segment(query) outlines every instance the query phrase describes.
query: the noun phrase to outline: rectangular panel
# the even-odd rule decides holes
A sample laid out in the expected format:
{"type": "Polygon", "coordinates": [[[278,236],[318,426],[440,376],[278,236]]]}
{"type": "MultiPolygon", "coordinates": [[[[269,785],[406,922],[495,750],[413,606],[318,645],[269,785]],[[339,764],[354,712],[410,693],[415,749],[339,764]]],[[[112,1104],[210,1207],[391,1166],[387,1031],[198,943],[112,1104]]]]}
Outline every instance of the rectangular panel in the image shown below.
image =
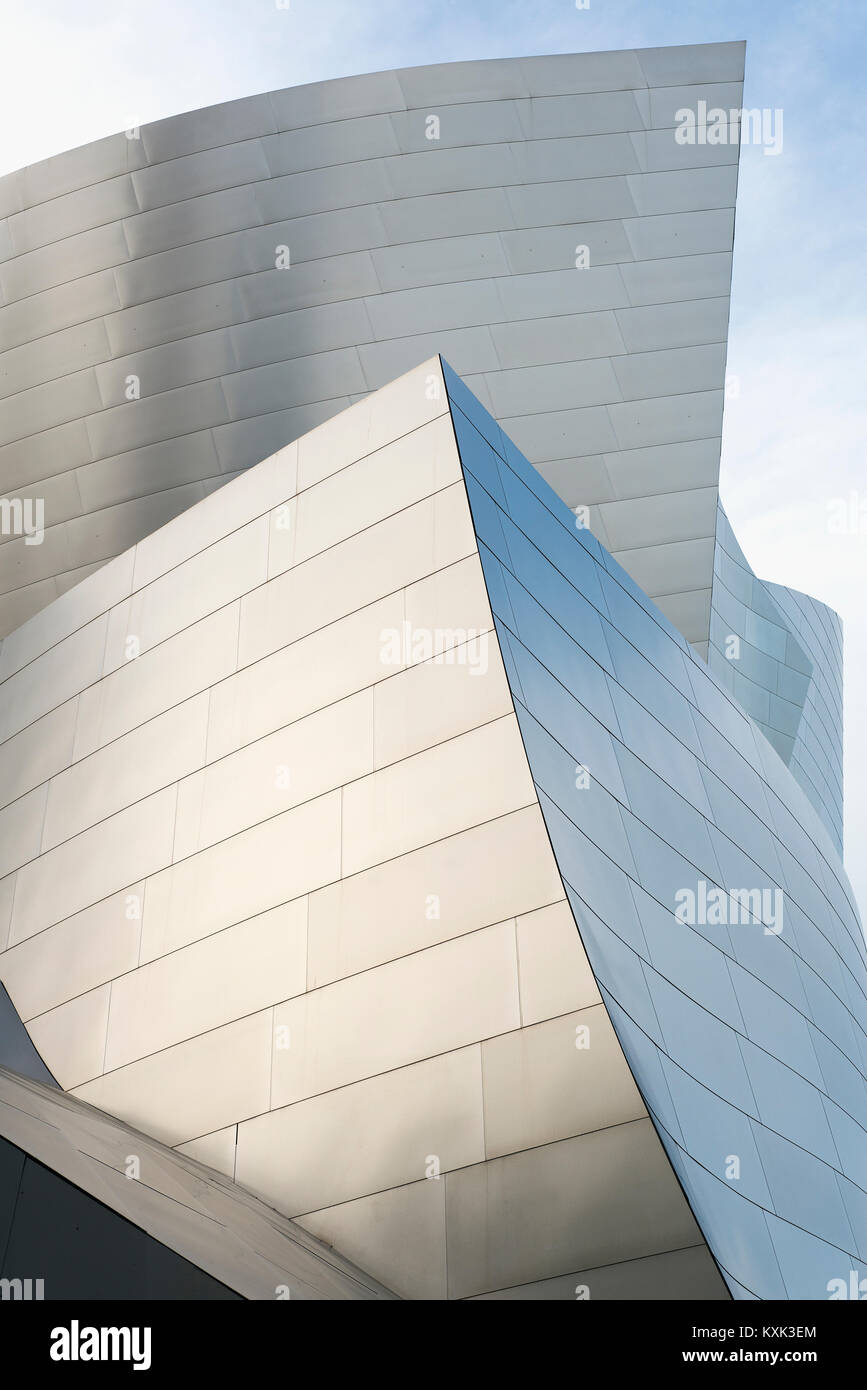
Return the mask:
{"type": "Polygon", "coordinates": [[[39,853],[42,823],[44,818],[47,788],[42,786],[25,794],[0,812],[0,877],[4,877],[19,866],[36,857],[39,853]]]}
{"type": "Polygon", "coordinates": [[[456,484],[343,542],[338,550],[332,550],[298,565],[242,599],[239,658],[242,665],[253,661],[471,552],[475,548],[463,484],[456,484]]]}
{"type": "Polygon", "coordinates": [[[278,129],[282,130],[311,125],[323,120],[345,120],[381,111],[403,108],[404,102],[397,74],[391,70],[292,87],[268,94],[277,119],[278,129]]]}
{"type": "Polygon", "coordinates": [[[443,651],[440,655],[381,682],[374,691],[375,767],[381,768],[512,712],[513,705],[494,632],[473,633],[465,630],[433,631],[415,629],[412,640],[424,639],[443,651]]]}
{"type": "MultiPolygon", "coordinates": [[[[213,333],[197,335],[194,341],[182,340],[152,348],[104,363],[96,371],[103,403],[107,408],[125,404],[129,375],[138,377],[138,389],[149,396],[234,371],[236,366],[227,329],[217,329],[213,333]]],[[[186,437],[174,446],[178,455],[185,451],[190,441],[186,437]]]]}
{"type": "Polygon", "coordinates": [[[278,1007],[274,1016],[277,1031],[271,1104],[277,1107],[428,1057],[519,1026],[517,976],[514,925],[510,922],[461,937],[309,993],[278,1007]]]}
{"type": "MultiPolygon", "coordinates": [[[[143,349],[179,338],[186,338],[240,321],[244,316],[238,281],[231,281],[220,286],[219,294],[210,286],[189,290],[107,315],[105,325],[113,351],[117,355],[143,349]]],[[[120,309],[120,302],[115,291],[115,301],[110,308],[120,309]]]]}
{"type": "Polygon", "coordinates": [[[141,1128],[164,1143],[178,1144],[267,1109],[272,1035],[272,1009],[267,1009],[106,1075],[77,1089],[76,1094],[82,1099],[141,1128]]]}
{"type": "Polygon", "coordinates": [[[507,315],[499,298],[497,284],[482,279],[438,287],[434,286],[393,292],[385,295],[376,294],[365,302],[376,339],[383,340],[463,327],[471,327],[503,320],[507,315]]]}
{"type": "Polygon", "coordinates": [[[38,1051],[46,1059],[58,1083],[67,1090],[100,1075],[103,1061],[110,986],[106,984],[91,992],[77,997],[50,1012],[30,1021],[28,1030],[38,1051]]]}
{"type": "Polygon", "coordinates": [[[601,998],[569,904],[564,899],[516,918],[522,1024],[526,1026],[596,1004],[601,998]]]}
{"type": "MultiPolygon", "coordinates": [[[[309,912],[308,987],[314,989],[332,980],[364,971],[378,964],[500,921],[511,915],[556,900],[562,890],[538,807],[529,807],[431,844],[311,894],[309,912]],[[389,913],[382,913],[382,902],[389,902],[389,913]]],[[[544,960],[533,966],[534,954],[527,945],[527,970],[535,976],[545,971],[544,960]]],[[[533,984],[535,998],[542,986],[533,984]]],[[[564,986],[573,998],[570,981],[564,986]]]]}
{"type": "Polygon", "coordinates": [[[20,178],[24,204],[32,204],[55,199],[65,194],[120,175],[144,161],[144,151],[122,131],[104,138],[30,165],[9,178],[20,178]]]}
{"type": "Polygon", "coordinates": [[[400,152],[388,114],[377,114],[343,122],[333,121],[267,136],[261,142],[272,175],[279,176],[310,169],[320,169],[326,166],[373,159],[400,152]]]}
{"type": "Polygon", "coordinates": [[[270,176],[261,141],[253,139],[239,143],[225,144],[210,150],[198,152],[161,162],[134,172],[131,177],[139,206],[127,211],[146,210],[232,186],[254,182],[270,176]]]}
{"type": "Polygon", "coordinates": [[[210,106],[174,117],[150,123],[142,128],[142,139],[149,163],[154,164],[174,159],[198,150],[244,140],[272,131],[276,127],[269,94],[265,94],[210,106]]]}
{"type": "Polygon", "coordinates": [[[509,267],[500,239],[495,233],[416,242],[372,251],[372,256],[380,286],[384,292],[397,291],[438,282],[447,283],[507,274],[509,267]]]}
{"type": "Polygon", "coordinates": [[[64,767],[71,761],[77,702],[74,698],[34,723],[0,747],[0,800],[7,804],[47,779],[64,767]]]}
{"type": "Polygon", "coordinates": [[[402,1298],[441,1299],[446,1298],[445,1183],[425,1180],[328,1208],[299,1219],[299,1225],[331,1244],[348,1258],[388,1279],[388,1286],[402,1298]]]}
{"type": "Polygon", "coordinates": [[[310,487],[362,457],[449,412],[439,359],[433,358],[413,369],[377,392],[355,403],[338,418],[299,441],[299,489],[310,487]]]}
{"type": "Polygon", "coordinates": [[[142,937],[142,961],[152,960],[231,925],[286,902],[337,878],[340,872],[340,792],[334,792],[264,822],[175,865],[152,878],[147,885],[142,937]]]}
{"type": "Polygon", "coordinates": [[[356,345],[370,340],[373,335],[362,300],[342,303],[324,304],[296,311],[285,316],[278,314],[235,325],[229,330],[239,368],[245,369],[312,353],[356,345]]]}
{"type": "Polygon", "coordinates": [[[248,186],[242,185],[140,213],[124,220],[123,228],[132,258],[146,257],[179,246],[203,240],[217,228],[224,234],[256,225],[262,220],[248,186]]]}
{"type": "Polygon", "coordinates": [[[649,1119],[537,1148],[446,1176],[450,1298],[459,1298],[561,1273],[632,1258],[696,1243],[699,1233],[686,1201],[671,1179],[671,1169],[649,1119]]]}
{"type": "MultiPolygon", "coordinates": [[[[610,311],[552,317],[541,323],[537,320],[492,325],[491,334],[503,369],[520,368],[622,354],[627,350],[618,327],[619,319],[610,311]]],[[[584,441],[575,441],[582,448],[584,441]]]]}
{"type": "Polygon", "coordinates": [[[61,255],[53,244],[17,257],[0,267],[0,281],[6,301],[21,299],[57,285],[125,262],[129,254],[120,221],[103,225],[64,240],[61,255]]]}
{"type": "Polygon", "coordinates": [[[238,627],[238,608],[237,604],[222,609],[133,661],[125,663],[109,676],[87,689],[82,695],[76,729],[74,757],[80,758],[150,719],[172,705],[188,698],[226,676],[235,668],[238,627]]]}
{"type": "Polygon", "coordinates": [[[366,389],[355,347],[275,363],[225,377],[222,384],[231,417],[238,419],[345,395],[366,389]]]}
{"type": "Polygon", "coordinates": [[[175,707],[56,776],[49,786],[42,843],[44,851],[186,775],[204,763],[208,710],[208,694],[204,692],[193,699],[175,707]]]}
{"type": "Polygon", "coordinates": [[[111,612],[104,667],[106,673],[118,668],[128,656],[130,638],[136,640],[135,657],[139,656],[264,582],[267,562],[267,519],[263,516],[196,554],[139,592],[111,612]]]}
{"type": "Polygon", "coordinates": [[[302,898],[219,932],[205,940],[169,954],[113,982],[105,1064],[108,1071],[245,1016],[304,991],[305,981],[307,902],[302,898]]]}
{"type": "Polygon", "coordinates": [[[175,798],[174,787],[154,795],[57,847],[19,871],[10,940],[19,941],[140,879],[170,862],[175,798]]]}
{"type": "Polygon", "coordinates": [[[3,978],[21,1016],[25,1021],[118,976],[135,969],[138,959],[143,884],[135,884],[120,893],[109,897],[12,948],[3,957],[3,978]]]}
{"type": "Polygon", "coordinates": [[[105,410],[90,417],[87,422],[95,457],[105,456],[223,423],[229,418],[227,406],[218,380],[196,383],[151,397],[145,396],[105,410]]]}
{"type": "Polygon", "coordinates": [[[350,874],[467,827],[533,803],[535,794],[514,716],[510,715],[359,781],[344,789],[343,873],[350,874]]]}
{"type": "Polygon", "coordinates": [[[96,319],[83,326],[78,325],[4,351],[4,368],[0,394],[5,395],[34,386],[80,368],[104,361],[111,354],[104,326],[101,320],[96,319]]]}
{"type": "Polygon", "coordinates": [[[364,691],[317,712],[211,764],[179,784],[173,859],[180,860],[340,785],[370,772],[373,767],[373,691],[364,691]]]}
{"type": "Polygon", "coordinates": [[[89,623],[39,656],[3,683],[0,716],[0,741],[23,729],[99,678],[107,627],[107,618],[103,616],[89,623]]]}
{"type": "Polygon", "coordinates": [[[271,516],[269,578],[326,550],[347,538],[460,480],[461,472],[450,417],[446,414],[373,452],[349,467],[303,491],[298,499],[294,526],[287,526],[283,508],[271,516]]]}
{"type": "Polygon", "coordinates": [[[10,397],[4,404],[2,424],[0,428],[0,443],[4,444],[84,416],[101,408],[101,401],[95,374],[91,368],[83,372],[76,372],[10,397]]]}
{"type": "Polygon", "coordinates": [[[125,173],[32,206],[9,218],[9,230],[16,256],[43,246],[60,241],[77,233],[115,221],[138,210],[132,175],[125,173]]]}
{"type": "Polygon", "coordinates": [[[208,761],[212,761],[289,723],[388,676],[389,671],[381,662],[381,635],[384,629],[398,629],[404,617],[403,593],[397,593],[266,657],[227,680],[212,686],[208,741],[208,761]],[[340,653],[340,661],[334,659],[335,651],[340,653]]]}
{"type": "Polygon", "coordinates": [[[499,369],[499,361],[487,326],[431,333],[379,343],[370,343],[359,348],[359,356],[366,379],[371,389],[375,390],[394,378],[409,361],[428,359],[432,352],[440,351],[456,371],[477,372],[499,369]]]}
{"type": "Polygon", "coordinates": [[[306,1100],[242,1124],[238,1133],[237,1180],[293,1216],[425,1177],[434,1157],[441,1172],[484,1160],[481,1072],[478,1046],[452,1052],[306,1100]],[[353,1162],[334,1162],[348,1136],[353,1136],[353,1162]]]}
{"type": "Polygon", "coordinates": [[[492,1158],[641,1118],[647,1113],[604,1006],[600,1004],[482,1042],[486,1158],[492,1158]]]}

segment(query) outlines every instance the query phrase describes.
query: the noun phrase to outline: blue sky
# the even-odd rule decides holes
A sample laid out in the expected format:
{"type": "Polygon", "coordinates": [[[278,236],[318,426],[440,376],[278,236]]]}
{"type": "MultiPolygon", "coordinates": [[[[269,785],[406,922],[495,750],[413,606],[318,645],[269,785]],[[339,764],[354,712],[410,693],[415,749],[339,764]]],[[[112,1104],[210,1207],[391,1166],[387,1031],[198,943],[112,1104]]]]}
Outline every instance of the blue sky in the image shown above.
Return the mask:
{"type": "Polygon", "coordinates": [[[79,0],[74,6],[54,0],[0,0],[5,45],[4,82],[0,95],[0,173],[126,127],[254,92],[358,72],[460,59],[747,39],[745,106],[783,108],[784,146],[778,158],[746,146],[742,152],[736,231],[729,369],[739,379],[739,397],[726,402],[721,495],[749,560],[762,576],[806,590],[836,608],[844,620],[847,664],[847,862],[859,899],[867,912],[867,612],[867,513],[865,337],[867,189],[863,83],[867,50],[867,6],[863,0],[663,0],[590,0],[589,9],[577,9],[573,0],[495,3],[491,0],[291,0],[284,10],[273,0],[79,0]],[[865,511],[861,526],[842,536],[828,531],[828,504],[853,492],[865,511]]]}

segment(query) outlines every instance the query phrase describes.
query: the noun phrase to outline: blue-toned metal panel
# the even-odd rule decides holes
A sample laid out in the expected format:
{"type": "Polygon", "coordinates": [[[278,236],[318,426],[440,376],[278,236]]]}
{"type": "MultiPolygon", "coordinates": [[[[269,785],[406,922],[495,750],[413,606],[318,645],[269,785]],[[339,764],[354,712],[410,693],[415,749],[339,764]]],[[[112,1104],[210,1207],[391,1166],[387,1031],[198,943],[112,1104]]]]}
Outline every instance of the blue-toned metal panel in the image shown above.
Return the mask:
{"type": "Polygon", "coordinates": [[[722,506],[718,507],[708,663],[723,684],[735,695],[780,755],[817,810],[841,855],[843,834],[843,697],[842,634],[839,616],[825,605],[798,591],[760,580],[749,567],[722,506]]]}
{"type": "Polygon", "coordinates": [[[867,949],[840,857],[816,809],[747,714],[673,627],[536,473],[455,374],[444,364],[455,428],[491,603],[531,770],[575,919],[623,1048],[679,1179],[735,1298],[828,1298],[867,1263],[867,949]]]}

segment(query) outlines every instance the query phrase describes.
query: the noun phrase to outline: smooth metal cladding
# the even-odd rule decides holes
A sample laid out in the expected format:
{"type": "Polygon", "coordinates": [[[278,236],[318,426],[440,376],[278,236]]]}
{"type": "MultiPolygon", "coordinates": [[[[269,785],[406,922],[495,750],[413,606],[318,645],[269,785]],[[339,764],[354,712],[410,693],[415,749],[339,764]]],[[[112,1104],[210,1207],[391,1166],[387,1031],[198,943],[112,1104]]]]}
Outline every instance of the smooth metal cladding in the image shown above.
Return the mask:
{"type": "MultiPolygon", "coordinates": [[[[477,399],[434,357],[244,473],[48,606],[0,646],[0,743],[0,977],[35,1046],[63,1090],[221,1173],[239,1203],[250,1190],[400,1295],[415,1298],[723,1297],[713,1252],[735,1296],[826,1298],[851,1287],[865,1251],[865,944],[840,859],[817,814],[770,743],[685,640],[519,454],[477,399]]],[[[60,1144],[67,1123],[45,1127],[60,1144]]]]}
{"type": "Polygon", "coordinates": [[[867,948],[842,863],[815,809],[758,728],[655,607],[589,532],[576,529],[574,519],[453,373],[445,372],[494,617],[529,762],[572,910],[617,1035],[703,1232],[736,1298],[829,1298],[867,1261],[867,948]]]}
{"type": "Polygon", "coordinates": [[[708,638],[738,144],[675,141],[677,110],[741,105],[744,45],[724,44],[448,64],[348,78],[265,94],[165,120],[59,155],[0,180],[0,391],[3,395],[0,490],[7,499],[44,505],[45,539],[33,546],[13,516],[0,545],[0,634],[8,632],[84,577],[244,469],[441,349],[569,506],[589,506],[592,528],[691,641],[708,638]]]}
{"type": "Polygon", "coordinates": [[[304,1226],[402,1297],[421,1298],[727,1298],[725,1287],[659,1140],[612,1026],[575,926],[534,789],[491,612],[439,357],[434,357],[244,473],[69,591],[5,639],[0,659],[0,977],[37,1050],[64,1090],[218,1172],[304,1226]]]}
{"type": "Polygon", "coordinates": [[[3,1198],[3,1247],[0,1256],[0,1300],[39,1298],[158,1300],[390,1300],[389,1291],[296,1225],[209,1168],[65,1094],[0,1066],[0,1182],[3,1198]]]}
{"type": "Polygon", "coordinates": [[[490,1297],[608,1288],[722,1291],[702,1234],[736,1297],[833,1297],[867,1258],[867,950],[840,857],[840,625],[820,603],[752,577],[716,501],[737,145],[675,142],[675,112],[694,105],[740,106],[743,44],[421,67],[271,93],[124,133],[22,171],[0,182],[2,443],[0,601],[4,813],[0,894],[8,1046],[21,1044],[20,1018],[61,1085],[260,1191],[411,1296],[490,1297]],[[379,657],[381,624],[401,636],[408,603],[425,626],[496,633],[489,668],[441,667],[455,685],[425,692],[399,643],[400,676],[379,657]],[[409,1147],[379,1138],[364,1163],[322,1162],[336,1129],[391,1121],[421,1137],[409,1147]],[[562,1064],[560,1028],[594,1016],[593,1084],[578,1088],[562,1064]],[[315,775],[286,810],[281,783],[257,761],[268,737],[315,775]],[[445,929],[417,911],[432,856],[461,919],[445,929]],[[415,1161],[427,1150],[434,1097],[450,1201],[415,1161]],[[447,370],[459,461],[436,359],[385,390],[381,385],[442,349],[473,390],[447,370]],[[543,1084],[514,1089],[515,1058],[532,1047],[543,1084]],[[323,715],[318,744],[290,724],[323,715]],[[720,643],[741,636],[739,669],[720,643]],[[389,1033],[397,999],[408,1015],[389,1033]]]}
{"type": "Polygon", "coordinates": [[[750,714],[789,767],[819,813],[841,856],[843,837],[843,663],[842,630],[839,617],[832,609],[799,591],[762,581],[755,575],[741,551],[724,511],[720,506],[714,567],[710,639],[707,658],[712,669],[750,714]]]}

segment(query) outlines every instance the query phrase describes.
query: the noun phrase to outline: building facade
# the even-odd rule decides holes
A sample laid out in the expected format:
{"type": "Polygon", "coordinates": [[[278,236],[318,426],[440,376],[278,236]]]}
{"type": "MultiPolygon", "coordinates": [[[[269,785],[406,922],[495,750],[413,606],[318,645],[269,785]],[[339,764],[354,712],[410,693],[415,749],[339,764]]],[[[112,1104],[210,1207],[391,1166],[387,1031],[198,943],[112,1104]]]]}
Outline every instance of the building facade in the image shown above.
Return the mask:
{"type": "MultiPolygon", "coordinates": [[[[839,625],[822,605],[754,578],[717,506],[735,145],[701,165],[699,147],[675,146],[672,112],[721,84],[716,105],[739,104],[742,44],[416,69],[253,99],[139,131],[136,169],[107,174],[124,145],[90,146],[7,182],[12,242],[47,233],[40,194],[115,226],[93,189],[136,199],[109,282],[147,297],[106,313],[91,365],[80,365],[81,324],[51,348],[73,352],[51,384],[16,390],[9,428],[44,423],[9,443],[6,459],[64,458],[70,441],[124,444],[67,475],[149,486],[149,494],[54,522],[40,548],[10,537],[10,604],[36,608],[0,645],[0,979],[8,992],[0,1060],[33,1079],[0,1078],[0,1135],[230,1291],[248,1297],[556,1298],[823,1298],[867,1257],[867,946],[839,853],[839,625]],[[169,1194],[177,1183],[234,1214],[231,1257],[179,1230],[123,1166],[142,1151],[169,1194]],[[212,232],[217,208],[261,219],[264,197],[290,199],[289,265],[264,270],[254,259],[259,231],[212,232]],[[249,1222],[270,1211],[284,1242],[251,1277],[249,1222]],[[86,380],[148,379],[164,384],[121,405],[87,394],[86,380]],[[72,571],[50,568],[77,535],[90,572],[56,598],[72,571]],[[204,449],[216,474],[176,482],[175,461],[204,449]],[[305,220],[316,217],[314,272],[292,256],[305,220]],[[242,341],[282,357],[220,369],[242,341]],[[21,1111],[69,1136],[62,1162],[21,1111]],[[242,144],[258,193],[232,201],[242,144]],[[118,324],[168,333],[165,343],[111,339],[118,324]],[[192,266],[234,278],[193,288],[172,276],[192,266]],[[214,386],[237,419],[196,414],[214,386]],[[135,243],[148,227],[195,250],[135,243]],[[108,1171],[93,1189],[93,1130],[108,1171]],[[386,242],[334,249],[337,232],[386,242]],[[40,413],[62,391],[73,416],[40,413]],[[441,147],[416,122],[438,114],[441,147]],[[314,338],[327,322],[355,341],[314,338]],[[362,203],[387,175],[388,198],[362,203]]],[[[49,348],[0,357],[54,371],[49,348]]],[[[18,321],[33,343],[43,319],[33,303],[18,321]]],[[[114,244],[55,220],[80,247],[114,244]]],[[[18,251],[11,275],[41,263],[18,251]]]]}
{"type": "Polygon", "coordinates": [[[0,634],[11,630],[79,580],[231,478],[438,351],[443,354],[570,506],[588,506],[596,533],[692,642],[708,639],[738,150],[738,142],[682,144],[675,139],[677,110],[741,106],[744,44],[731,44],[450,64],[313,84],[183,115],[69,152],[0,180],[0,390],[3,394],[0,473],[8,497],[44,504],[45,539],[37,548],[14,533],[0,549],[0,634]]]}

